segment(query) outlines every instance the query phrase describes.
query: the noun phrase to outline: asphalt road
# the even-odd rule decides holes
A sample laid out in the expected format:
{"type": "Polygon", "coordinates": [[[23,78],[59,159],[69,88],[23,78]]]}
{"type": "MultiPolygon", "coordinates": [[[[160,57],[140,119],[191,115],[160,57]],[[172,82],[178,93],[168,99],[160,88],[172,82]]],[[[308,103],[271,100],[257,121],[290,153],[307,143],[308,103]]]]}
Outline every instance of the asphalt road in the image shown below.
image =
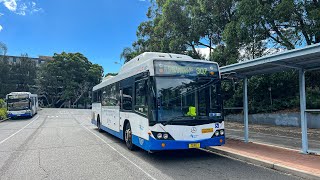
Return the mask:
{"type": "Polygon", "coordinates": [[[102,179],[191,179],[262,179],[280,179],[282,180],[299,178],[261,167],[256,166],[215,154],[201,150],[185,151],[174,151],[150,154],[142,150],[138,150],[133,152],[128,150],[123,142],[106,133],[99,133],[96,127],[90,124],[90,110],[53,109],[44,109],[31,119],[11,120],[0,123],[0,179],[102,179]]]}

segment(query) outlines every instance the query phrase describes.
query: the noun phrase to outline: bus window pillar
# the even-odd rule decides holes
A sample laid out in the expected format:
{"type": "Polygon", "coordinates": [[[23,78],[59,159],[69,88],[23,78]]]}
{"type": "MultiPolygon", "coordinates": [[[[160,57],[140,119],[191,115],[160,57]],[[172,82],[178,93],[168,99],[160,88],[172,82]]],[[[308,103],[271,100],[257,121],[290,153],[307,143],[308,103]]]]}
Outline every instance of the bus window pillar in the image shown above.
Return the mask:
{"type": "Polygon", "coordinates": [[[300,116],[301,124],[302,142],[302,153],[307,154],[308,152],[308,144],[307,127],[306,110],[306,99],[305,82],[305,71],[304,69],[300,69],[299,72],[299,82],[300,100],[300,116]]]}
{"type": "Polygon", "coordinates": [[[247,88],[248,84],[248,78],[246,77],[244,77],[243,82],[243,105],[244,121],[244,142],[247,143],[248,143],[249,136],[248,119],[248,86],[247,88]]]}

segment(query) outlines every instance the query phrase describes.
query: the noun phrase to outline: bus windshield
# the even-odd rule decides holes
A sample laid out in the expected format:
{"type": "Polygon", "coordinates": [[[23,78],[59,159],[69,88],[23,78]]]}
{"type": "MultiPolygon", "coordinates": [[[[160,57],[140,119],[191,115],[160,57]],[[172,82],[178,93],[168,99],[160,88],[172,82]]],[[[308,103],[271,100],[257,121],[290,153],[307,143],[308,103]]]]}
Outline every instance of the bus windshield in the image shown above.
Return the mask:
{"type": "Polygon", "coordinates": [[[222,105],[220,95],[220,82],[218,78],[214,79],[215,78],[187,77],[156,77],[157,101],[158,121],[163,122],[167,124],[168,122],[173,123],[179,124],[184,123],[188,124],[190,122],[201,121],[206,122],[209,120],[213,121],[220,120],[222,115],[222,105]]]}
{"type": "Polygon", "coordinates": [[[13,111],[26,110],[30,109],[30,100],[27,98],[10,98],[10,96],[7,100],[8,108],[9,111],[13,111]]]}

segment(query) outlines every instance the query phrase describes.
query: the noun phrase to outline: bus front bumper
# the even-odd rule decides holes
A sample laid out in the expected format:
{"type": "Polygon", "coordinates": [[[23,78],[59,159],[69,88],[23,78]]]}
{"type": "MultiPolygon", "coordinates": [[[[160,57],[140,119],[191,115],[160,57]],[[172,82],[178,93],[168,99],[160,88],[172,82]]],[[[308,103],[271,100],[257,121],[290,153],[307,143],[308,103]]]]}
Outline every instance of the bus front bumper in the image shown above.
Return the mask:
{"type": "Polygon", "coordinates": [[[225,136],[220,136],[207,139],[200,140],[194,141],[184,141],[178,140],[180,141],[174,140],[157,140],[151,137],[150,136],[149,140],[145,140],[136,136],[133,136],[133,143],[143,149],[149,151],[170,150],[186,149],[199,148],[205,148],[211,146],[220,146],[224,144],[225,144],[225,136]]]}
{"type": "Polygon", "coordinates": [[[8,116],[9,118],[22,117],[31,117],[32,116],[31,112],[19,113],[19,114],[8,112],[8,116]]]}

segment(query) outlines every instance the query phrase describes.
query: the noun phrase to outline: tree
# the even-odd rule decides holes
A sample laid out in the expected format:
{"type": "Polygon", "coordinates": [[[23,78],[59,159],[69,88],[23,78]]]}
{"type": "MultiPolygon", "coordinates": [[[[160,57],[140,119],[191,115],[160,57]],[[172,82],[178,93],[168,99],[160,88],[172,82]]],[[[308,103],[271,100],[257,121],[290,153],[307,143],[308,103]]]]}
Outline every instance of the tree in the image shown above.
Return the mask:
{"type": "Polygon", "coordinates": [[[6,55],[7,51],[7,47],[6,44],[5,44],[1,42],[0,43],[0,56],[3,58],[0,60],[3,60],[6,55]]]}
{"type": "Polygon", "coordinates": [[[103,77],[114,76],[115,76],[119,73],[108,73],[103,77]]]}
{"type": "Polygon", "coordinates": [[[103,68],[96,64],[92,64],[85,56],[80,53],[67,53],[63,52],[60,54],[54,54],[54,60],[49,62],[41,67],[41,71],[39,74],[39,84],[40,86],[39,93],[46,99],[48,106],[53,106],[58,107],[62,106],[67,103],[71,104],[75,104],[81,99],[86,102],[90,101],[89,97],[89,93],[94,85],[98,84],[101,80],[103,73],[103,68]]]}
{"type": "Polygon", "coordinates": [[[126,63],[132,59],[136,56],[140,54],[139,53],[138,51],[134,51],[132,48],[128,47],[126,47],[126,49],[125,47],[120,55],[120,59],[123,59],[124,61],[124,63],[126,63]]]}
{"type": "MultiPolygon", "coordinates": [[[[310,45],[320,42],[320,8],[319,1],[315,0],[313,1],[273,0],[266,1],[258,0],[253,1],[251,0],[243,0],[238,2],[236,13],[236,18],[234,22],[236,25],[237,36],[240,44],[249,45],[254,42],[259,43],[263,40],[267,40],[267,44],[281,48],[292,49],[305,44],[310,45]]],[[[226,39],[234,38],[234,36],[226,34],[226,39]]],[[[251,49],[255,49],[254,45],[251,49]]]]}

